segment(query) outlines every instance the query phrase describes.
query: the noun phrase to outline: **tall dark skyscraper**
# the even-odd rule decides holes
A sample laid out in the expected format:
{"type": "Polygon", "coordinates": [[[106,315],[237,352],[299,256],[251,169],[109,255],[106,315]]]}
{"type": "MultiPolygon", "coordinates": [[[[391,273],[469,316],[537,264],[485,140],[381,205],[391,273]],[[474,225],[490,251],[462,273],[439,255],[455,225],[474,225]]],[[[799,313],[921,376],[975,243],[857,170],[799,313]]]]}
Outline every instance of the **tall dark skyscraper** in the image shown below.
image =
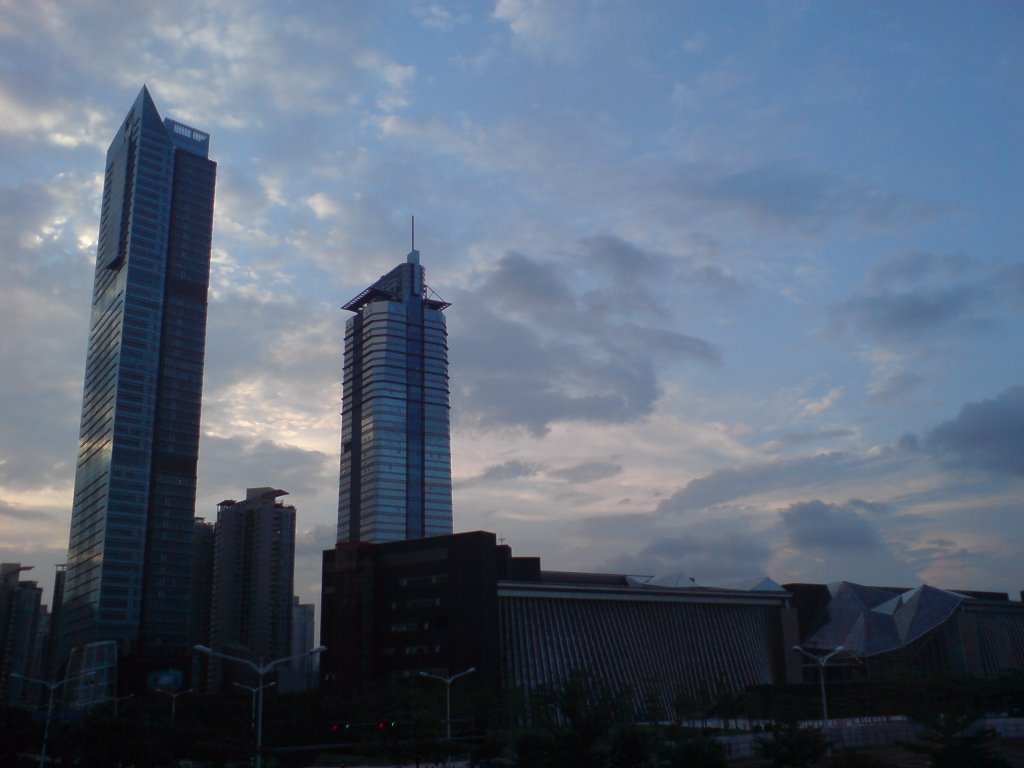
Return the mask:
{"type": "Polygon", "coordinates": [[[144,86],[108,149],[98,241],[60,642],[61,661],[74,649],[96,641],[116,641],[120,658],[134,659],[147,673],[184,656],[188,642],[191,542],[195,502],[216,164],[209,159],[209,134],[161,117],[144,86]]]}
{"type": "Polygon", "coordinates": [[[344,360],[338,532],[338,541],[376,543],[452,533],[452,500],[447,335],[444,311],[449,305],[427,289],[418,251],[412,250],[407,259],[342,307],[355,313],[346,323],[344,360]]]}

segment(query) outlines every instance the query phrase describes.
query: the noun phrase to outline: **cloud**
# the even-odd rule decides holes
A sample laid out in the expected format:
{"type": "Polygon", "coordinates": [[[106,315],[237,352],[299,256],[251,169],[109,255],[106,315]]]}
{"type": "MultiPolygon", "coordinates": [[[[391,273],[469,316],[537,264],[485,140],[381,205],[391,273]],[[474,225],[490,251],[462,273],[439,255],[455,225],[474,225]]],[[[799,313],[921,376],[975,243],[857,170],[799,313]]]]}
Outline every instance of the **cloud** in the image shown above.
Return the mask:
{"type": "Polygon", "coordinates": [[[732,169],[709,161],[677,164],[666,178],[673,194],[729,212],[741,214],[756,224],[817,234],[842,219],[873,229],[888,229],[930,215],[928,208],[916,200],[902,195],[881,192],[832,173],[802,166],[796,163],[768,162],[732,169]]]}
{"type": "Polygon", "coordinates": [[[832,389],[824,396],[816,399],[806,398],[801,399],[798,403],[801,409],[800,416],[803,417],[814,416],[832,407],[842,398],[843,392],[843,387],[837,387],[832,389]]]}
{"type": "MultiPolygon", "coordinates": [[[[317,525],[305,530],[299,521],[305,517],[302,509],[297,508],[297,523],[295,553],[296,562],[304,561],[320,563],[323,550],[332,548],[336,542],[337,530],[335,526],[317,525]]],[[[284,503],[292,503],[287,498],[284,503]]]]}
{"type": "Polygon", "coordinates": [[[854,549],[880,547],[881,540],[877,532],[861,513],[866,509],[879,509],[858,500],[853,500],[841,505],[826,503],[819,500],[794,503],[779,513],[791,544],[800,548],[819,549],[854,549]]]}
{"type": "Polygon", "coordinates": [[[224,498],[239,498],[247,488],[269,486],[283,489],[291,494],[290,502],[301,508],[303,497],[316,498],[324,487],[336,487],[338,470],[336,457],[267,440],[253,440],[246,437],[226,438],[203,435],[201,442],[200,494],[211,506],[204,511],[196,510],[202,516],[212,516],[215,512],[212,506],[224,498]]]}
{"type": "Polygon", "coordinates": [[[10,504],[6,501],[0,500],[0,517],[5,517],[13,520],[24,521],[54,521],[56,518],[54,514],[38,509],[31,509],[10,504]]]}
{"type": "Polygon", "coordinates": [[[576,260],[577,270],[592,279],[595,274],[604,276],[601,286],[590,286],[582,296],[589,311],[606,314],[635,314],[639,312],[663,319],[671,315],[672,299],[679,294],[699,295],[709,289],[719,300],[733,300],[743,294],[743,287],[740,281],[719,265],[704,263],[698,258],[674,256],[642,248],[615,235],[598,235],[582,239],[576,260]],[[667,302],[663,285],[668,281],[675,287],[672,295],[667,302]]]}
{"type": "Polygon", "coordinates": [[[532,55],[541,58],[550,57],[563,60],[576,60],[591,42],[590,37],[597,20],[588,5],[580,0],[562,0],[552,3],[541,0],[498,0],[493,12],[494,18],[507,24],[516,44],[532,55]]]}
{"type": "Polygon", "coordinates": [[[872,381],[868,389],[868,399],[873,402],[880,403],[887,403],[896,401],[906,397],[919,388],[925,381],[924,377],[914,372],[904,371],[892,373],[879,380],[872,381]]]}
{"type": "Polygon", "coordinates": [[[412,10],[413,15],[418,18],[423,26],[428,29],[443,31],[448,31],[469,21],[470,17],[469,13],[455,13],[450,9],[438,3],[423,3],[415,6],[412,10]]]}
{"type": "MultiPolygon", "coordinates": [[[[582,421],[617,423],[639,420],[650,414],[661,391],[661,367],[696,362],[711,366],[721,363],[717,349],[708,342],[673,329],[616,318],[580,299],[580,294],[613,280],[618,268],[619,249],[606,249],[583,280],[573,281],[562,264],[510,252],[471,279],[473,288],[453,294],[458,311],[451,314],[450,328],[454,409],[462,424],[480,427],[521,427],[534,434],[545,434],[553,422],[582,421]]],[[[652,257],[646,262],[654,270],[658,260],[652,257]]]]}
{"type": "Polygon", "coordinates": [[[708,535],[689,533],[684,535],[658,537],[644,546],[634,555],[624,555],[612,558],[604,563],[600,569],[629,574],[658,576],[681,572],[702,585],[712,586],[750,577],[763,575],[772,554],[771,545],[761,536],[739,532],[708,535]]]}
{"type": "Polygon", "coordinates": [[[963,404],[956,418],[942,423],[927,434],[924,443],[928,450],[951,468],[973,468],[1000,475],[1024,476],[1024,386],[1014,386],[991,399],[963,404]]]}
{"type": "Polygon", "coordinates": [[[937,253],[911,250],[890,255],[871,268],[861,289],[848,299],[831,306],[830,314],[834,327],[853,329],[883,343],[904,345],[922,340],[948,338],[951,333],[984,330],[1006,320],[999,319],[1000,311],[1020,302],[1019,292],[1013,290],[1014,283],[1024,284],[1016,274],[1023,269],[1019,263],[990,268],[977,263],[960,253],[937,253]]]}
{"type": "Polygon", "coordinates": [[[590,461],[581,463],[571,467],[548,471],[549,476],[574,484],[585,484],[615,476],[623,472],[623,467],[618,463],[602,461],[590,461]]]}
{"type": "Polygon", "coordinates": [[[805,432],[786,433],[765,444],[765,448],[769,450],[785,447],[797,446],[815,442],[851,437],[855,435],[855,431],[845,428],[839,428],[805,432]]]}
{"type": "Polygon", "coordinates": [[[533,462],[529,462],[515,459],[485,468],[480,474],[463,480],[457,483],[458,486],[463,487],[474,485],[483,485],[491,483],[499,483],[504,481],[521,479],[535,476],[542,470],[543,465],[533,462]]]}
{"type": "Polygon", "coordinates": [[[946,281],[960,277],[972,270],[974,264],[962,253],[940,254],[924,251],[896,252],[868,270],[867,287],[872,290],[883,290],[893,285],[917,284],[927,280],[946,281]]]}
{"type": "Polygon", "coordinates": [[[659,504],[658,513],[664,515],[676,515],[694,511],[748,496],[784,489],[791,489],[826,484],[847,476],[865,471],[876,460],[846,452],[832,452],[809,457],[804,457],[751,464],[736,468],[724,468],[688,482],[686,486],[659,504]]]}
{"type": "Polygon", "coordinates": [[[975,317],[975,310],[983,305],[989,294],[983,287],[976,285],[962,285],[953,287],[897,293],[882,292],[854,297],[835,307],[833,316],[842,325],[849,325],[871,336],[888,341],[907,341],[964,323],[975,317]]]}

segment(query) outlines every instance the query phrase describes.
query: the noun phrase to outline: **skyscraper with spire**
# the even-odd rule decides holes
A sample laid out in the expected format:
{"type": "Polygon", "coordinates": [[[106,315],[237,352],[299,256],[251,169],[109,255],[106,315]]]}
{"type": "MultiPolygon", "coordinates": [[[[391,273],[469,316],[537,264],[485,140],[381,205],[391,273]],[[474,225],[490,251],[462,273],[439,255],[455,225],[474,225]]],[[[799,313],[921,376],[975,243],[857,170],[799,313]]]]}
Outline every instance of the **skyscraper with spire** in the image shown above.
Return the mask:
{"type": "Polygon", "coordinates": [[[188,650],[191,538],[194,514],[216,166],[209,158],[209,134],[161,116],[144,86],[117,132],[107,152],[95,272],[59,652],[64,661],[73,650],[98,641],[116,641],[120,659],[133,659],[140,673],[178,664],[188,650]]]}
{"type": "Polygon", "coordinates": [[[443,311],[450,305],[434,295],[426,285],[418,251],[413,249],[405,260],[342,307],[355,314],[347,320],[345,335],[338,529],[338,541],[377,543],[452,533],[452,502],[447,333],[443,311]]]}

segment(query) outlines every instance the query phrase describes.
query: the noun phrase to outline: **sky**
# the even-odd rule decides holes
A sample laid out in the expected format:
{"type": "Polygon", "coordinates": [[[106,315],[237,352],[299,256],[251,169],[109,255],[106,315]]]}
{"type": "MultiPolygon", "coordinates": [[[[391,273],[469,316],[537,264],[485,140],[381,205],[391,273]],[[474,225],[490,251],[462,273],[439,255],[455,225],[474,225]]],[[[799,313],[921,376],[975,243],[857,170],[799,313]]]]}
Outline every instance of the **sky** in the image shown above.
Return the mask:
{"type": "Polygon", "coordinates": [[[5,279],[0,307],[0,561],[27,563],[46,590],[66,554],[105,150],[144,83],[161,113],[208,132],[218,168],[197,513],[213,521],[218,502],[262,485],[286,489],[298,511],[295,591],[305,601],[318,600],[321,550],[333,547],[336,523],[344,303],[407,256],[412,215],[428,283],[448,308],[455,531],[493,530],[519,555],[541,557],[545,569],[684,575],[706,585],[806,581],[1021,591],[1024,579],[1024,9],[1020,2],[576,1],[418,2],[0,2],[0,255],[5,279]]]}

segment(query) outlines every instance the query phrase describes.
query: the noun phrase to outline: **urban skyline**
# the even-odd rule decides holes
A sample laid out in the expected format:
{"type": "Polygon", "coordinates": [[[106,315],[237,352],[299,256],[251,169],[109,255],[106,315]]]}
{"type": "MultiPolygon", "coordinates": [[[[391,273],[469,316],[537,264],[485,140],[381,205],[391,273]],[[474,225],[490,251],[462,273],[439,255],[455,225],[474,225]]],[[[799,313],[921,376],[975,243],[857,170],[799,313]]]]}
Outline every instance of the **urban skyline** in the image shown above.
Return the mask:
{"type": "Polygon", "coordinates": [[[489,7],[450,3],[319,10],[192,5],[185,9],[3,9],[2,102],[10,118],[0,134],[8,295],[2,312],[0,462],[1,560],[33,565],[41,586],[66,545],[101,177],[102,152],[140,81],[148,82],[164,112],[215,133],[220,167],[197,514],[211,517],[218,500],[263,482],[288,487],[301,511],[295,592],[312,597],[319,586],[319,553],[335,539],[342,303],[386,271],[404,248],[408,217],[415,213],[434,283],[454,306],[450,314],[455,530],[490,529],[554,567],[659,573],[682,570],[707,585],[764,572],[781,582],[837,579],[1017,591],[1024,580],[1020,512],[1024,365],[1015,351],[1021,326],[1021,136],[1019,6],[848,9],[764,3],[690,8],[652,2],[639,10],[571,3],[546,5],[501,1],[489,7]]]}
{"type": "Polygon", "coordinates": [[[210,135],[169,118],[162,119],[146,87],[142,88],[109,146],[105,164],[73,507],[56,663],[61,666],[74,651],[96,641],[117,641],[120,657],[146,658],[150,664],[184,663],[189,637],[193,517],[195,505],[216,164],[209,159],[210,135]]]}

